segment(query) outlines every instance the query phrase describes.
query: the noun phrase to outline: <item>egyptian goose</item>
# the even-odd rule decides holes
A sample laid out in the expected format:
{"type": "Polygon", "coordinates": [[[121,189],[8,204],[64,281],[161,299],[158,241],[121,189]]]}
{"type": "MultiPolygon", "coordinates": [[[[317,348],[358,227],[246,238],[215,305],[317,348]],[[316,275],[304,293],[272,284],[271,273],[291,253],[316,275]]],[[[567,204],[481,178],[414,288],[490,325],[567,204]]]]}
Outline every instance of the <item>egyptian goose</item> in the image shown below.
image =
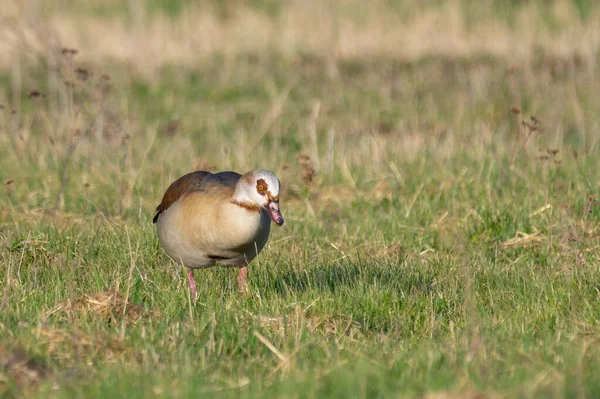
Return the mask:
{"type": "Polygon", "coordinates": [[[271,220],[280,226],[285,222],[279,208],[279,179],[269,170],[255,170],[242,175],[230,171],[213,174],[205,171],[197,171],[184,175],[172,183],[166,191],[154,217],[153,221],[157,226],[159,240],[166,253],[177,262],[188,268],[188,278],[193,298],[196,298],[196,286],[193,276],[193,269],[212,267],[216,264],[227,267],[239,267],[238,284],[242,290],[246,290],[247,265],[261,252],[269,237],[271,220]]]}

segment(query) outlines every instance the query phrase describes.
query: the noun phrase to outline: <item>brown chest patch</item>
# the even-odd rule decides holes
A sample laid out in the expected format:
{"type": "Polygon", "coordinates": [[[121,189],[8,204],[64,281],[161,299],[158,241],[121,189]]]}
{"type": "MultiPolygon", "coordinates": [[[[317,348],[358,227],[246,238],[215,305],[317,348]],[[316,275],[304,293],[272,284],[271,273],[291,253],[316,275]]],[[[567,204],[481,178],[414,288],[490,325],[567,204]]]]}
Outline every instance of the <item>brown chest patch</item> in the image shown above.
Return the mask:
{"type": "Polygon", "coordinates": [[[232,200],[231,202],[236,205],[241,207],[251,212],[260,213],[261,208],[258,204],[246,202],[244,202],[232,200]]]}

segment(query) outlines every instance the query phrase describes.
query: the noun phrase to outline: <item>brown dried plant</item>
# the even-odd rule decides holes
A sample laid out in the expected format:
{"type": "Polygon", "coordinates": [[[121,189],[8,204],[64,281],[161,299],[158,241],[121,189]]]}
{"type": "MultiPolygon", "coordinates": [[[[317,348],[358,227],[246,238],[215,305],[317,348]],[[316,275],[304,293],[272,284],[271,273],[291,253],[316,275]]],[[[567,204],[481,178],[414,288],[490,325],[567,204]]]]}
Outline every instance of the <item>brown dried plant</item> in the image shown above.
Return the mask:
{"type": "Polygon", "coordinates": [[[299,153],[296,157],[299,164],[301,168],[301,178],[305,185],[308,187],[312,186],[316,175],[316,171],[311,160],[310,156],[304,153],[299,153]]]}
{"type": "Polygon", "coordinates": [[[63,301],[58,304],[45,313],[44,317],[49,317],[55,315],[66,317],[72,317],[78,314],[85,315],[94,315],[109,321],[116,317],[126,317],[129,321],[136,322],[154,313],[153,311],[131,302],[123,296],[120,292],[114,291],[105,291],[92,294],[86,294],[63,301]]]}
{"type": "Polygon", "coordinates": [[[513,154],[513,162],[521,151],[526,148],[527,144],[532,136],[541,128],[539,120],[535,116],[531,116],[529,120],[525,119],[521,110],[517,107],[512,107],[511,110],[512,114],[517,118],[518,125],[517,126],[517,140],[513,154]]]}
{"type": "Polygon", "coordinates": [[[105,74],[96,75],[93,71],[76,61],[80,50],[60,45],[58,37],[50,30],[46,30],[43,24],[36,27],[29,27],[30,31],[17,24],[10,24],[5,28],[13,30],[13,36],[18,38],[24,53],[29,54],[34,61],[27,64],[27,68],[18,67],[13,86],[26,93],[26,98],[33,104],[33,117],[21,112],[20,97],[16,95],[9,113],[4,111],[0,123],[0,128],[6,132],[15,153],[20,159],[28,159],[33,163],[40,155],[39,142],[33,140],[32,132],[40,132],[42,137],[46,137],[53,160],[56,164],[56,183],[53,188],[55,210],[64,208],[64,197],[70,182],[73,166],[84,151],[78,151],[83,145],[89,154],[94,151],[101,152],[105,146],[124,145],[123,138],[126,134],[121,112],[114,105],[119,103],[111,100],[112,86],[111,79],[105,74]],[[25,80],[20,76],[29,74],[37,69],[42,69],[48,76],[47,86],[43,88],[33,87],[25,87],[25,80]]]}

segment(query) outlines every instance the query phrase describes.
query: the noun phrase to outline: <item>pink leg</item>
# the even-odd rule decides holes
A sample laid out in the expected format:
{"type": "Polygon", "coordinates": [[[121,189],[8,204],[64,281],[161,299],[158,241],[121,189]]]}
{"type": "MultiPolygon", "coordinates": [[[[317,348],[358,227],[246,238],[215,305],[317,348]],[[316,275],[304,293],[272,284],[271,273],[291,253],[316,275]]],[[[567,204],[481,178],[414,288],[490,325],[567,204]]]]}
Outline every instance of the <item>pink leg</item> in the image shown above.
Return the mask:
{"type": "Polygon", "coordinates": [[[238,284],[239,288],[242,293],[248,293],[248,287],[246,281],[248,273],[248,268],[246,267],[242,267],[239,269],[238,278],[238,284]]]}
{"type": "Polygon", "coordinates": [[[195,281],[193,276],[193,272],[192,269],[188,269],[188,278],[191,291],[192,299],[196,300],[196,293],[197,293],[195,281]]]}

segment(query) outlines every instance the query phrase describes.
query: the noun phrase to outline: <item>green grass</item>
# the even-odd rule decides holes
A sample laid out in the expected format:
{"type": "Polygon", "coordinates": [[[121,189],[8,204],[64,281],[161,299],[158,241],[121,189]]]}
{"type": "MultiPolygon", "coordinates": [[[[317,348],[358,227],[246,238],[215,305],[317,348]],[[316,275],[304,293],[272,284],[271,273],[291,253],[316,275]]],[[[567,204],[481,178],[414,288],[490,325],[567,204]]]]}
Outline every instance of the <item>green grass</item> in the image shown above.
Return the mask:
{"type": "MultiPolygon", "coordinates": [[[[11,397],[315,397],[424,397],[439,392],[441,397],[593,397],[599,395],[600,324],[599,216],[597,206],[599,161],[597,67],[540,53],[524,66],[485,54],[475,58],[429,56],[413,62],[379,57],[340,59],[332,75],[327,59],[314,54],[283,55],[275,53],[217,54],[190,66],[165,67],[151,79],[113,61],[91,66],[92,78],[79,81],[67,61],[56,72],[25,62],[20,71],[21,91],[14,93],[14,75],[1,71],[0,151],[0,395],[11,397]],[[239,295],[235,271],[215,268],[196,272],[199,300],[191,305],[184,271],[172,263],[160,247],[151,216],[169,182],[196,167],[244,171],[260,167],[274,170],[283,182],[282,207],[287,224],[273,230],[268,246],[250,266],[250,296],[239,295]],[[48,312],[63,301],[116,289],[146,311],[140,320],[116,307],[100,311],[48,312]],[[530,131],[531,115],[540,120],[541,128],[530,131]],[[8,362],[16,353],[33,363],[8,362]],[[27,98],[32,89],[43,91],[44,98],[27,98]],[[36,366],[42,375],[21,373],[36,366]],[[72,78],[73,87],[59,83],[72,78]]],[[[250,2],[269,8],[271,1],[250,2]]]]}

